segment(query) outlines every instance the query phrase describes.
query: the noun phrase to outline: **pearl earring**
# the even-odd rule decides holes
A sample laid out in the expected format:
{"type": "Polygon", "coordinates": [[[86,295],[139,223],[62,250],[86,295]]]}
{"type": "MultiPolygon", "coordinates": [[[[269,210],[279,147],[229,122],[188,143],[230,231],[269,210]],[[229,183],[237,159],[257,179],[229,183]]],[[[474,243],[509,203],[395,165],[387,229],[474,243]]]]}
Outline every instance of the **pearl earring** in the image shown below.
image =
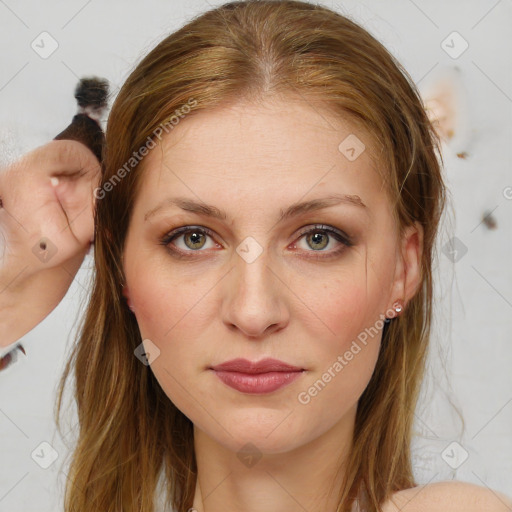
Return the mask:
{"type": "Polygon", "coordinates": [[[386,324],[388,324],[392,321],[391,320],[397,317],[403,309],[403,307],[401,301],[402,300],[398,300],[394,303],[393,308],[397,314],[391,318],[386,317],[384,321],[385,321],[386,324]]]}

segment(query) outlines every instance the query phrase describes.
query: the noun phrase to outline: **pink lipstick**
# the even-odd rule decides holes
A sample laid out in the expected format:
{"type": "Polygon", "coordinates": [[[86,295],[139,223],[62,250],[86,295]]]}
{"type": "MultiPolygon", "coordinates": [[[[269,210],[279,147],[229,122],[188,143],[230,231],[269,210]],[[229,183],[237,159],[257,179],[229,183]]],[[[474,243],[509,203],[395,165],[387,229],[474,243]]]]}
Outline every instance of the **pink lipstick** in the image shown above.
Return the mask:
{"type": "Polygon", "coordinates": [[[243,393],[261,394],[271,392],[281,388],[290,383],[302,375],[305,369],[291,365],[275,359],[267,358],[257,362],[252,362],[245,359],[234,359],[209,368],[214,371],[218,378],[227,385],[243,393]]]}

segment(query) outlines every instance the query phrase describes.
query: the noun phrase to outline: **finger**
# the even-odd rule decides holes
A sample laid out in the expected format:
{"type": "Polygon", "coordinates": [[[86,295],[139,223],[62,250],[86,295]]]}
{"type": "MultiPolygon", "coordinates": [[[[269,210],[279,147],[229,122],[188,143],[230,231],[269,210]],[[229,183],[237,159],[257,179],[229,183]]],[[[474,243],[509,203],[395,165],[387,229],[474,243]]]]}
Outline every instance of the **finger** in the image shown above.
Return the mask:
{"type": "MultiPolygon", "coordinates": [[[[100,173],[100,164],[94,156],[95,164],[91,165],[88,154],[84,154],[82,162],[84,166],[72,175],[62,174],[57,177],[52,177],[53,187],[59,203],[66,217],[66,225],[63,230],[68,229],[70,234],[74,237],[81,248],[87,247],[94,235],[94,212],[95,200],[93,192],[96,185],[99,181],[100,173]]],[[[72,155],[77,156],[73,148],[72,155]]],[[[78,143],[91,153],[89,149],[78,143]]],[[[62,162],[66,162],[65,156],[62,162]]],[[[72,165],[73,161],[69,163],[72,165]]]]}
{"type": "Polygon", "coordinates": [[[100,166],[99,162],[92,151],[83,144],[77,141],[59,140],[53,140],[46,144],[37,148],[26,156],[34,163],[37,163],[37,167],[48,177],[55,176],[71,177],[79,173],[90,175],[90,179],[97,179],[100,173],[100,166]]]}
{"type": "Polygon", "coordinates": [[[66,225],[61,232],[68,230],[80,246],[84,247],[89,244],[94,234],[94,202],[93,189],[90,184],[91,181],[81,176],[72,180],[59,180],[58,184],[54,186],[55,192],[60,206],[65,214],[66,220],[66,225]]]}

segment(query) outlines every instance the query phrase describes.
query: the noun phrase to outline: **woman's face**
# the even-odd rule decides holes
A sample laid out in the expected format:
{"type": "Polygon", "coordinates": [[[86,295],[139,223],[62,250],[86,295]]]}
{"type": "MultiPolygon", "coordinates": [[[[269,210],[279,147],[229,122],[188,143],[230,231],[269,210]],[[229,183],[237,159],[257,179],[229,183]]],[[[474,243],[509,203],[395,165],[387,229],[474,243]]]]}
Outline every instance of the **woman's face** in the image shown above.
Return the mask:
{"type": "Polygon", "coordinates": [[[255,105],[245,103],[208,113],[200,112],[184,119],[145,157],[142,187],[134,205],[123,256],[127,289],[154,374],[170,400],[209,438],[236,452],[249,441],[264,453],[283,453],[315,440],[332,429],[353,422],[357,402],[371,378],[379,352],[384,316],[390,316],[393,301],[412,296],[417,262],[416,246],[412,236],[405,246],[399,244],[389,202],[370,157],[370,141],[364,133],[301,101],[255,105]],[[211,367],[237,357],[256,362],[264,358],[275,358],[304,370],[280,389],[256,393],[237,390],[226,384],[211,367]],[[294,204],[347,195],[353,197],[320,209],[309,207],[289,209],[294,204]],[[185,226],[191,230],[170,239],[173,232],[185,226]],[[406,266],[400,261],[402,247],[406,252],[406,266]],[[190,208],[191,204],[211,205],[207,208],[190,208]]]}

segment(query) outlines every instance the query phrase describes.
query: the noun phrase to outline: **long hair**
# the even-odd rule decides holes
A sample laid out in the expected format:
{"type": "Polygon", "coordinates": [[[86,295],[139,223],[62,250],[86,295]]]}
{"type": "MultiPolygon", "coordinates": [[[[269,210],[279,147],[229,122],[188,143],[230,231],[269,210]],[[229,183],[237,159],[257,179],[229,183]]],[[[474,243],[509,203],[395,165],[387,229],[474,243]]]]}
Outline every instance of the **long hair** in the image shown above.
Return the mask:
{"type": "Polygon", "coordinates": [[[142,167],[133,155],[164,131],[171,133],[172,121],[243,99],[255,101],[273,96],[286,98],[287,93],[324,104],[332,114],[351,121],[369,134],[378,153],[382,177],[400,234],[417,220],[424,230],[421,264],[421,285],[401,316],[384,327],[380,352],[373,375],[358,403],[354,435],[336,510],[347,512],[362,487],[367,495],[369,510],[381,510],[382,503],[394,492],[417,485],[412,472],[410,447],[414,412],[424,374],[431,324],[433,287],[431,270],[436,236],[445,201],[440,140],[428,118],[419,93],[412,79],[385,47],[354,21],[325,7],[300,1],[247,1],[227,3],[198,16],[160,42],[135,67],[117,95],[108,119],[102,168],[101,195],[97,194],[95,217],[95,270],[91,296],[77,337],[60,382],[56,412],[58,425],[64,387],[72,371],[78,418],[78,428],[65,488],[65,512],[85,512],[90,510],[155,512],[155,494],[163,480],[167,502],[178,512],[185,512],[192,507],[197,473],[191,421],[168,399],[148,366],[139,363],[133,351],[142,342],[136,319],[122,298],[123,270],[121,260],[132,208],[142,177],[142,167]]]}

